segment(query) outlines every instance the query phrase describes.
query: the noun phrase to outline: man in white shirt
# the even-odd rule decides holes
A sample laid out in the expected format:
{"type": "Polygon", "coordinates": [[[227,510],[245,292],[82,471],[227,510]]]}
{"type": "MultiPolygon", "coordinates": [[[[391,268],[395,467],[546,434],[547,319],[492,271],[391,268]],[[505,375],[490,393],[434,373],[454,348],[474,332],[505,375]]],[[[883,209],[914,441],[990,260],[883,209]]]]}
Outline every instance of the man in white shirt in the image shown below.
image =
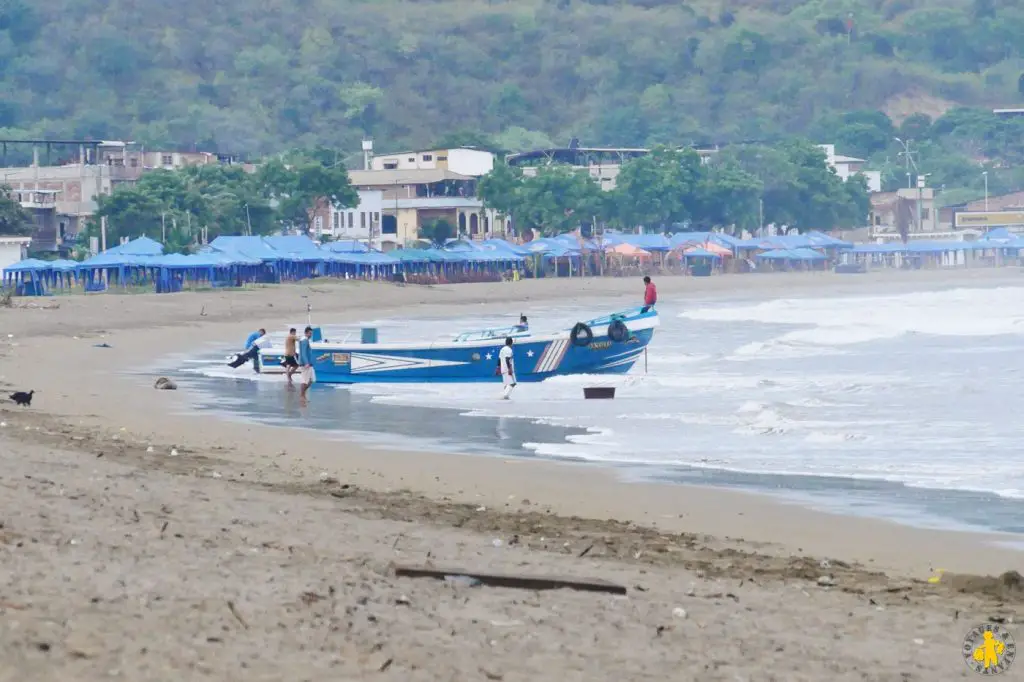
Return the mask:
{"type": "Polygon", "coordinates": [[[503,392],[503,399],[508,400],[512,391],[517,384],[514,367],[513,352],[513,341],[512,337],[507,337],[504,345],[499,352],[498,357],[498,370],[502,377],[504,387],[503,392]]]}

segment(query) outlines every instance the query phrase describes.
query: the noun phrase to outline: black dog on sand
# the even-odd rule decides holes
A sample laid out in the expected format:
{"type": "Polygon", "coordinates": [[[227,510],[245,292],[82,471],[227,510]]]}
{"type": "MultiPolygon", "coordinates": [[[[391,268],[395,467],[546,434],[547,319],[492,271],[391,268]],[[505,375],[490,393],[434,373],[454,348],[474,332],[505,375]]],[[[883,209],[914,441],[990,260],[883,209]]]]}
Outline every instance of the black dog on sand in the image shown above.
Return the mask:
{"type": "Polygon", "coordinates": [[[27,392],[18,391],[10,395],[10,399],[17,404],[21,406],[30,406],[33,398],[34,390],[27,392]]]}

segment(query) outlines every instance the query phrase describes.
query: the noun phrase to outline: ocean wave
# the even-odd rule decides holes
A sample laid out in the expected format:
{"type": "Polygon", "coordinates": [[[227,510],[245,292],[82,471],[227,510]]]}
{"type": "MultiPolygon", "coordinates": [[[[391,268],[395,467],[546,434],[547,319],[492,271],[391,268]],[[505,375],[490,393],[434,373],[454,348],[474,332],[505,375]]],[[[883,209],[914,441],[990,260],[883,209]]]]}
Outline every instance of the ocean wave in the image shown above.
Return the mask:
{"type": "Polygon", "coordinates": [[[757,355],[793,344],[812,346],[846,346],[899,337],[908,334],[975,337],[1024,334],[1024,288],[1006,287],[991,289],[955,289],[946,291],[854,297],[781,299],[750,305],[717,306],[698,308],[679,313],[683,319],[719,322],[751,322],[773,325],[796,325],[805,329],[790,331],[769,342],[761,342],[760,346],[749,344],[735,354],[739,357],[757,355]]]}
{"type": "MultiPolygon", "coordinates": [[[[1017,499],[1024,488],[1023,459],[1014,453],[1024,433],[1012,410],[1024,347],[1014,337],[1024,332],[1024,289],[1014,288],[829,299],[787,299],[760,304],[696,307],[679,315],[693,323],[679,324],[665,304],[645,375],[641,364],[631,374],[559,377],[539,384],[521,384],[509,401],[502,401],[495,385],[411,385],[361,384],[346,389],[373,404],[449,409],[467,419],[486,418],[589,431],[565,440],[551,438],[552,430],[516,425],[516,437],[527,441],[522,454],[652,469],[680,467],[756,475],[759,482],[777,476],[879,481],[936,490],[972,490],[1017,499]],[[619,389],[613,401],[584,401],[581,386],[612,385],[619,389]],[[922,336],[977,337],[959,344],[922,336]],[[978,451],[991,452],[995,461],[978,462],[978,451]]],[[[233,347],[175,356],[174,363],[185,377],[212,379],[197,385],[216,394],[217,381],[254,381],[260,395],[279,389],[284,378],[257,375],[246,367],[231,371],[222,360],[233,347]]],[[[351,434],[361,442],[387,447],[452,449],[452,439],[439,440],[428,433],[402,442],[383,425],[380,432],[351,434]]],[[[421,336],[431,337],[448,330],[489,326],[468,319],[425,321],[421,336]]],[[[538,325],[585,317],[575,309],[558,313],[525,310],[538,325]]],[[[413,334],[405,321],[374,320],[388,337],[413,334]]],[[[245,411],[237,402],[224,402],[223,410],[245,411]]],[[[500,423],[494,445],[503,437],[500,423]]],[[[343,328],[330,328],[335,339],[343,328]]]]}

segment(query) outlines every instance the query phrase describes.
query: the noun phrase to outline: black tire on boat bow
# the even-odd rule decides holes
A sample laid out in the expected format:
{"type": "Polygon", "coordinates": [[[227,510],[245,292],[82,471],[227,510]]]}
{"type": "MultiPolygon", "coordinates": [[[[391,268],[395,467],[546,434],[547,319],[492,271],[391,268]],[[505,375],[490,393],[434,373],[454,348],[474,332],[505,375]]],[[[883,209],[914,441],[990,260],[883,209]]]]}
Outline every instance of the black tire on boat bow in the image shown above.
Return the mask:
{"type": "Polygon", "coordinates": [[[629,340],[631,334],[625,323],[621,320],[615,320],[610,323],[608,330],[608,337],[614,342],[619,343],[623,343],[629,340]]]}
{"type": "Polygon", "coordinates": [[[588,346],[593,339],[593,331],[588,325],[582,322],[578,322],[572,329],[570,335],[570,340],[573,345],[578,346],[588,346]]]}

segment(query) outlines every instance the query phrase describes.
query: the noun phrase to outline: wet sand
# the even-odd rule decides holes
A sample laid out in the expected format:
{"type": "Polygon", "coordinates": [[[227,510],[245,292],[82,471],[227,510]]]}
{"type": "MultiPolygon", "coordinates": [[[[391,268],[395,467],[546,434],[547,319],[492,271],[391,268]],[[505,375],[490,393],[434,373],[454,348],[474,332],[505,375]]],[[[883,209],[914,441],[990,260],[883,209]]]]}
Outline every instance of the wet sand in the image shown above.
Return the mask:
{"type": "MultiPolygon", "coordinates": [[[[151,378],[122,373],[200,342],[223,340],[227,353],[252,327],[302,320],[309,302],[316,317],[338,321],[353,315],[437,314],[472,305],[517,309],[521,302],[600,296],[599,311],[637,297],[636,281],[607,279],[419,288],[379,284],[327,283],[196,294],[58,297],[33,303],[60,307],[0,309],[0,382],[4,389],[37,389],[32,408],[1,404],[0,547],[10,579],[0,593],[0,657],[15,664],[0,680],[99,679],[357,679],[656,679],[763,680],[872,679],[970,679],[959,652],[961,638],[975,621],[1014,615],[1024,590],[1017,581],[946,575],[937,586],[924,582],[933,568],[992,577],[1023,564],[1020,553],[991,545],[1000,537],[923,530],[814,512],[753,495],[685,486],[621,483],[600,468],[512,459],[382,451],[322,439],[317,433],[228,422],[189,413],[187,393],[153,390],[151,378]],[[539,593],[487,587],[467,588],[390,576],[389,563],[426,563],[605,578],[629,587],[627,598],[570,592],[539,593]]],[[[658,280],[663,297],[764,297],[1019,284],[1018,270],[833,275],[829,273],[658,280]]]]}

